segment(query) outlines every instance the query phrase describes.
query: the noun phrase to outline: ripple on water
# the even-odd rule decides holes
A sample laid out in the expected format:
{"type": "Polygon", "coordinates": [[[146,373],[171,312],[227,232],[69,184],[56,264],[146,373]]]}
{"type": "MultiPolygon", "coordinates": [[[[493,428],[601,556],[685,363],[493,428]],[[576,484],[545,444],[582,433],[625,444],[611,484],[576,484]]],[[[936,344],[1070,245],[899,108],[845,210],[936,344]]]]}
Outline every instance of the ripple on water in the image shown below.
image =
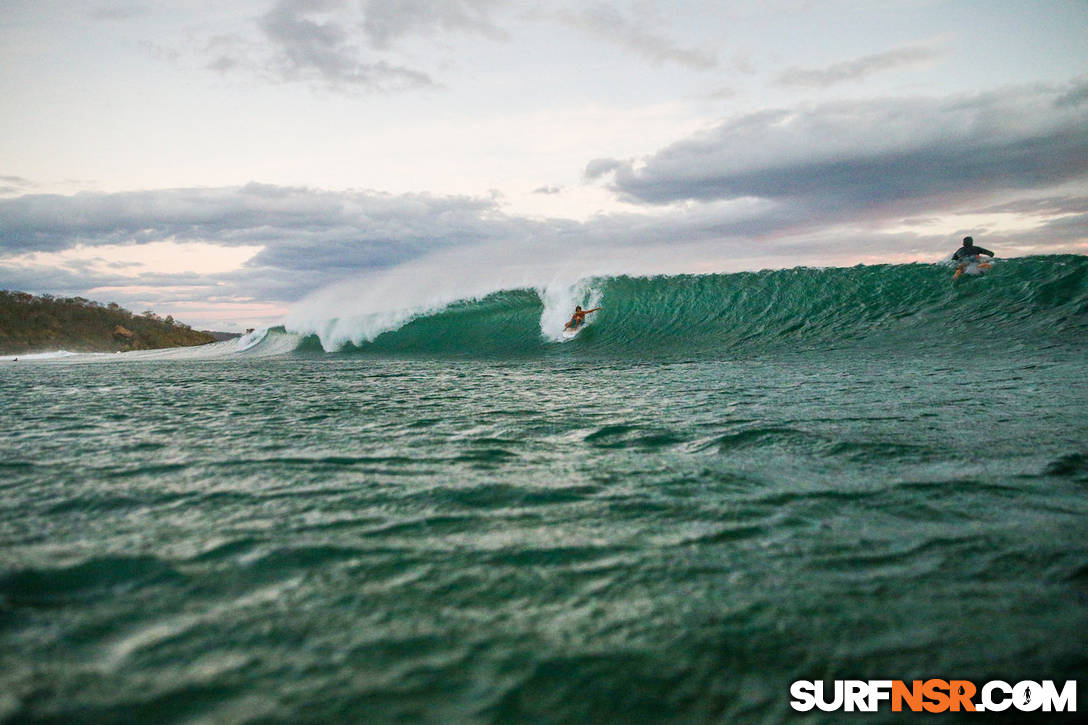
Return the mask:
{"type": "Polygon", "coordinates": [[[582,440],[595,448],[610,449],[640,448],[649,450],[664,448],[682,443],[686,440],[681,436],[669,430],[644,428],[640,426],[618,424],[603,426],[586,435],[582,440]]]}

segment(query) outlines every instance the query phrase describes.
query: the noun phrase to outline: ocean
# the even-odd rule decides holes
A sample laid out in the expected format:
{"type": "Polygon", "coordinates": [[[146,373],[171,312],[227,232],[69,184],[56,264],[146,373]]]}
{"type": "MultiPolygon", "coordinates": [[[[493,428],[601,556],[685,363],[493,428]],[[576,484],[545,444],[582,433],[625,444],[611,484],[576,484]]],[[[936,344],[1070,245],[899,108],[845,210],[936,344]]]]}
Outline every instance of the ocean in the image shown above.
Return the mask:
{"type": "MultiPolygon", "coordinates": [[[[1088,257],[1052,256],[999,260],[989,275],[952,282],[948,267],[920,264],[662,277],[599,277],[556,290],[502,290],[385,321],[332,319],[309,330],[273,329],[205,347],[108,355],[45,355],[0,361],[0,721],[7,723],[706,723],[841,722],[843,712],[793,712],[789,687],[796,680],[1071,680],[1088,681],[1088,257]],[[574,300],[603,306],[574,340],[555,337],[574,300]]],[[[865,722],[903,722],[886,707],[865,722]]]]}

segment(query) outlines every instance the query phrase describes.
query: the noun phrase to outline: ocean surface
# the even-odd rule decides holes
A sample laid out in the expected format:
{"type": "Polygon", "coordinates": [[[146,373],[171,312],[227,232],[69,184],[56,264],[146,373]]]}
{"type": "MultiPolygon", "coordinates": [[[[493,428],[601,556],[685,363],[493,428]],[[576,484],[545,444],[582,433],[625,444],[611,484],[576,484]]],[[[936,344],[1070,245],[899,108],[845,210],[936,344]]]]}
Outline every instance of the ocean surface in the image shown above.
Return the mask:
{"type": "Polygon", "coordinates": [[[922,264],[658,278],[598,278],[551,290],[508,290],[390,318],[330,319],[310,329],[279,328],[203,348],[108,355],[42,355],[0,362],[0,723],[621,723],[904,722],[902,715],[794,714],[788,687],[796,679],[1080,679],[1081,702],[1088,689],[1088,257],[1062,256],[1001,260],[988,275],[951,282],[947,267],[922,264]],[[572,341],[556,337],[572,301],[604,307],[572,341]]]}

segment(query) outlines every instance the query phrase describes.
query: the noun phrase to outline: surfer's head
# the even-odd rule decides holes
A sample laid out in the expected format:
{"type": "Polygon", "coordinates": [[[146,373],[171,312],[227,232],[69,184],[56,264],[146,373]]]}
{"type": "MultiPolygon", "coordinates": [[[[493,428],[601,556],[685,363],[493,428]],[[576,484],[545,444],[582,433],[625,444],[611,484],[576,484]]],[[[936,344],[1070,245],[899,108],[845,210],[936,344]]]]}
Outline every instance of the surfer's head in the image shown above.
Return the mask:
{"type": "Polygon", "coordinates": [[[963,245],[969,247],[973,246],[973,238],[970,236],[968,236],[963,238],[963,245]]]}
{"type": "Polygon", "coordinates": [[[582,309],[580,305],[576,305],[576,312],[581,311],[582,309]]]}

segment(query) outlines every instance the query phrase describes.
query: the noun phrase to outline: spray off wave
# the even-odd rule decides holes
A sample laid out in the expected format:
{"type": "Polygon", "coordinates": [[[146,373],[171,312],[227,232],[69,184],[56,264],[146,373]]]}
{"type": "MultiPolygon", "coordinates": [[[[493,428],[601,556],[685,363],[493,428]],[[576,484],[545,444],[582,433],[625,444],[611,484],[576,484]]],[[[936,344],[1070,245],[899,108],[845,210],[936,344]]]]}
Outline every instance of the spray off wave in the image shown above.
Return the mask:
{"type": "Polygon", "coordinates": [[[395,277],[363,290],[344,285],[310,300],[290,315],[285,330],[306,338],[301,349],[349,354],[392,354],[530,356],[577,352],[645,358],[700,355],[726,355],[782,349],[834,348],[849,345],[914,348],[932,346],[1083,343],[1088,329],[1088,257],[1062,255],[1000,260],[988,276],[952,283],[948,266],[927,264],[882,265],[827,269],[801,268],[744,273],[645,277],[595,277],[510,287],[478,281],[463,292],[436,289],[413,301],[394,294],[395,277]],[[568,340],[560,334],[575,305],[604,307],[577,337],[568,340]]]}

